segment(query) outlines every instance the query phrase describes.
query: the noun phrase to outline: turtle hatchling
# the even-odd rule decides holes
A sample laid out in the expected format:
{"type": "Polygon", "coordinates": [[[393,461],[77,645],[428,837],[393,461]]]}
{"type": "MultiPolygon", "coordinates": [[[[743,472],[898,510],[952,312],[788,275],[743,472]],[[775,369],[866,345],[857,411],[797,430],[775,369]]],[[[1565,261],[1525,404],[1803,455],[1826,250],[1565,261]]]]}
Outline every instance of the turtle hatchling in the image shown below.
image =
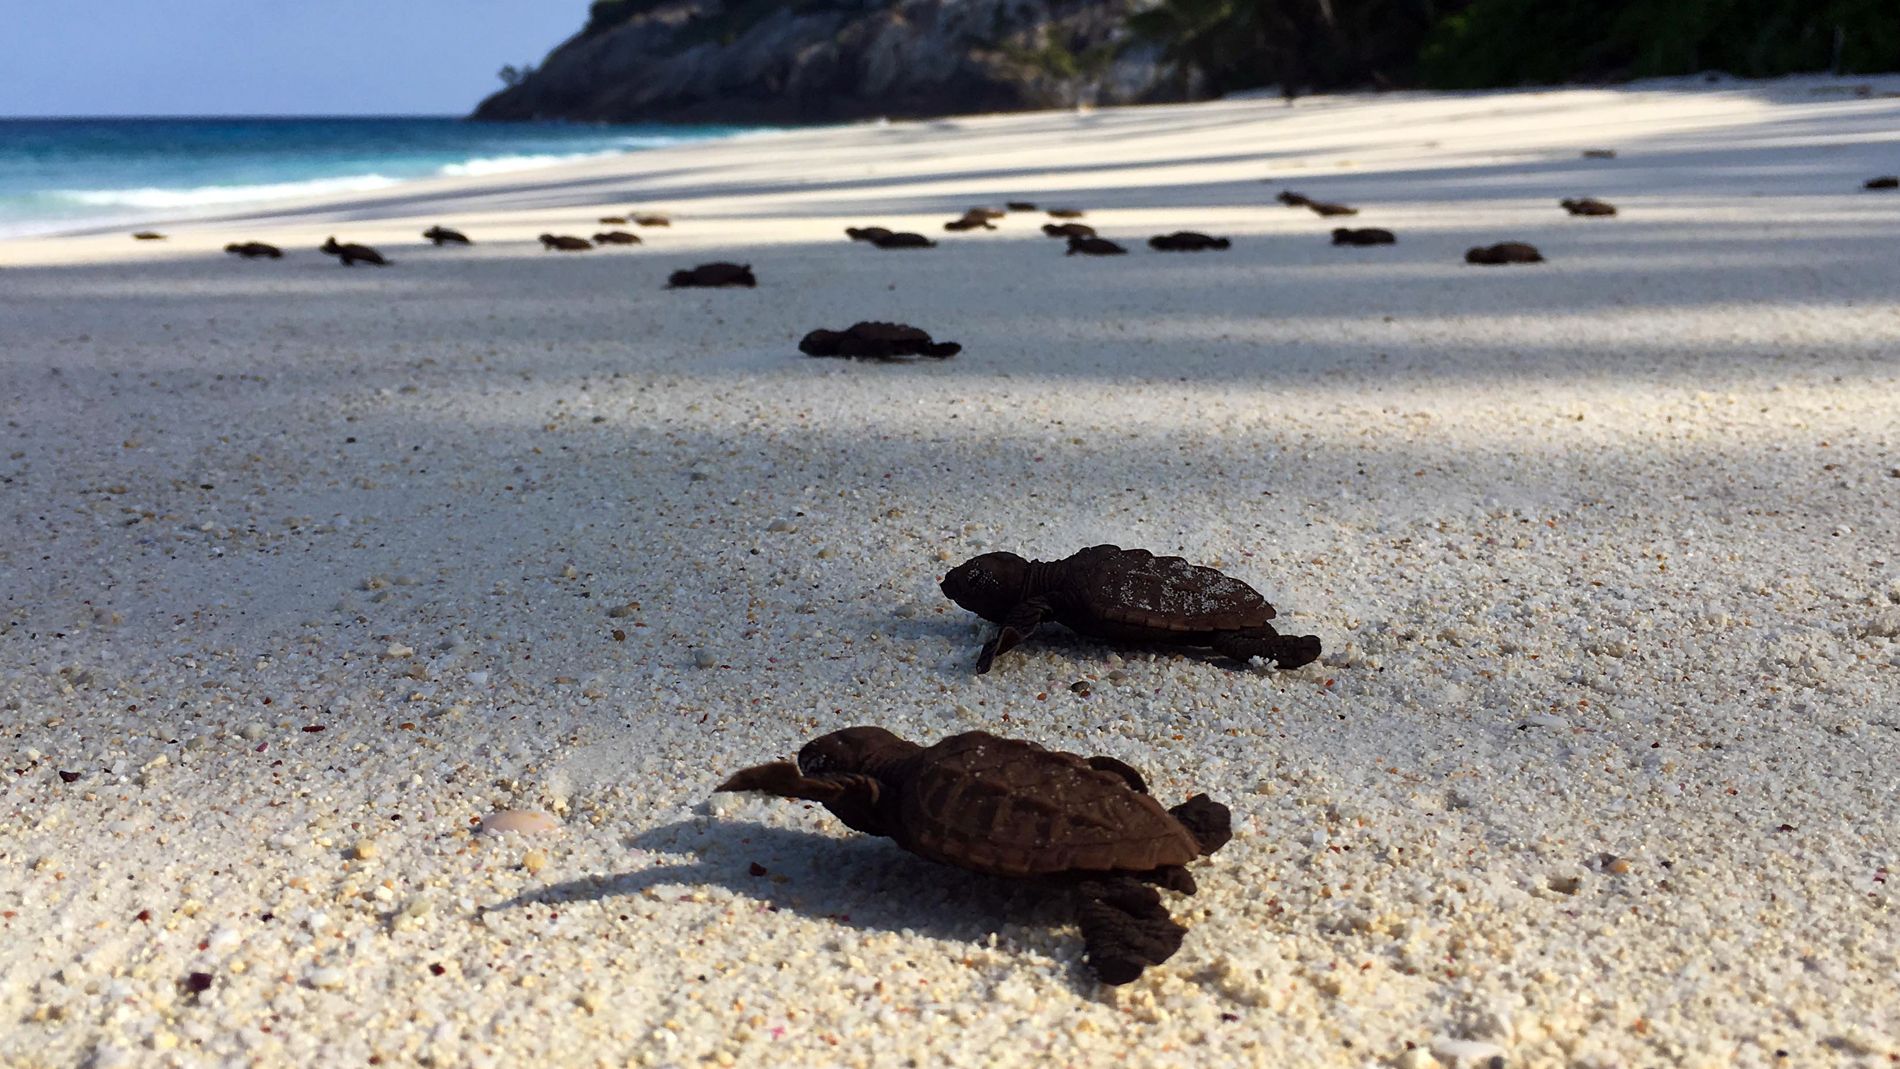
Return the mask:
{"type": "Polygon", "coordinates": [[[977,673],[987,673],[997,655],[1012,649],[1047,619],[1085,635],[1117,643],[1153,643],[1206,647],[1243,662],[1257,656],[1290,670],[1317,659],[1322,649],[1318,637],[1282,635],[1267,622],[1276,616],[1275,608],[1254,588],[1213,568],[1193,565],[1178,557],[1159,557],[1145,550],[1098,544],[1058,561],[1033,561],[1005,551],[976,556],[953,569],[941,582],[942,592],[960,606],[1000,625],[998,633],[980,650],[977,673]]]}
{"type": "Polygon", "coordinates": [[[860,725],[821,736],[802,747],[795,762],[781,761],[740,770],[716,789],[723,792],[749,791],[818,802],[853,830],[893,839],[900,848],[927,859],[991,876],[1054,879],[1073,886],[1088,965],[1102,982],[1116,986],[1133,981],[1149,966],[1165,962],[1177,951],[1187,930],[1170,918],[1152,884],[1191,895],[1196,885],[1185,865],[1220,848],[1232,838],[1229,808],[1200,793],[1169,810],[1150,796],[1139,772],[1114,758],[1080,756],[978,731],[954,735],[926,748],[877,727],[860,725]]]}

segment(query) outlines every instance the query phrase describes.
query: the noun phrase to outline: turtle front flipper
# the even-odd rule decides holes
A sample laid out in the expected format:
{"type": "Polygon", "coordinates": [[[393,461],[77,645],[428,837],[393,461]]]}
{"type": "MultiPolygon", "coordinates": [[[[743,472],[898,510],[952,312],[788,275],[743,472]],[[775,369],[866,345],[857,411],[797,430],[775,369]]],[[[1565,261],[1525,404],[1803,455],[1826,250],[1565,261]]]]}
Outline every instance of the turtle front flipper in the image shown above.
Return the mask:
{"type": "Polygon", "coordinates": [[[876,781],[864,776],[830,774],[806,777],[793,762],[782,761],[741,769],[715,788],[715,792],[755,792],[824,803],[837,801],[851,791],[866,789],[860,781],[867,781],[872,794],[876,795],[876,781]]]}
{"type": "Polygon", "coordinates": [[[996,656],[1013,648],[1030,635],[1051,612],[1049,604],[1041,598],[1034,598],[1017,604],[1001,619],[999,632],[982,648],[975,671],[980,674],[988,672],[996,656]]]}
{"type": "Polygon", "coordinates": [[[1233,659],[1245,662],[1256,656],[1273,662],[1281,669],[1297,668],[1316,660],[1321,652],[1320,640],[1315,635],[1293,636],[1280,634],[1270,624],[1256,627],[1219,633],[1214,638],[1211,644],[1215,650],[1233,659]]]}
{"type": "Polygon", "coordinates": [[[1109,985],[1122,985],[1136,980],[1148,966],[1164,963],[1178,950],[1187,930],[1173,921],[1161,903],[1159,893],[1130,877],[1088,881],[1080,885],[1077,920],[1085,941],[1087,962],[1100,980],[1109,985]]]}
{"type": "Polygon", "coordinates": [[[1109,772],[1121,777],[1131,789],[1140,794],[1147,794],[1148,790],[1143,778],[1137,770],[1115,758],[1104,756],[1094,756],[1086,759],[1086,763],[1094,770],[1109,772]]]}

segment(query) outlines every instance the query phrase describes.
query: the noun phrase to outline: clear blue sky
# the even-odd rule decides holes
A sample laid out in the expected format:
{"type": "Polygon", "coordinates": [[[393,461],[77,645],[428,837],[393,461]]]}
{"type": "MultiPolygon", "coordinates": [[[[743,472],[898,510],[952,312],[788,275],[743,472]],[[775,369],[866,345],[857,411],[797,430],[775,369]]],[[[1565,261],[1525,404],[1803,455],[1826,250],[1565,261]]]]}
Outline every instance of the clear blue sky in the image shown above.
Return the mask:
{"type": "Polygon", "coordinates": [[[103,115],[463,114],[501,84],[495,74],[503,65],[535,63],[585,22],[588,0],[5,0],[0,17],[0,116],[103,115]]]}

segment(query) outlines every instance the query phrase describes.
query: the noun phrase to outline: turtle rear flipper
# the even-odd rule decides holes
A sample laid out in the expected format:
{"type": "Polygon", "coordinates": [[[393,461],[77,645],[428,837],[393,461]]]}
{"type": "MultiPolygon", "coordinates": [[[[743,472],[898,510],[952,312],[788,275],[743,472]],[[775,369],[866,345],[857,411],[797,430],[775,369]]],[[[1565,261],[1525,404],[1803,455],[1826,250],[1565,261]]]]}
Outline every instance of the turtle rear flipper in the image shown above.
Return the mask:
{"type": "Polygon", "coordinates": [[[1171,808],[1168,812],[1189,831],[1199,845],[1202,856],[1211,855],[1229,842],[1232,836],[1231,823],[1231,812],[1227,806],[1214,801],[1205,793],[1198,793],[1181,804],[1171,808]]]}
{"type": "Polygon", "coordinates": [[[1161,903],[1159,893],[1129,877],[1087,882],[1080,886],[1077,920],[1085,941],[1087,962],[1104,984],[1120,985],[1135,981],[1148,966],[1164,963],[1179,949],[1187,929],[1174,922],[1161,903]]]}
{"type": "Polygon", "coordinates": [[[794,762],[781,761],[747,768],[735,773],[716,788],[714,792],[755,792],[824,803],[834,802],[853,790],[868,792],[874,802],[880,791],[880,784],[873,778],[861,775],[829,774],[814,776],[804,776],[794,762]]]}
{"type": "Polygon", "coordinates": [[[1314,635],[1295,636],[1279,634],[1270,624],[1216,634],[1210,644],[1217,651],[1236,660],[1246,661],[1256,656],[1274,662],[1280,669],[1294,669],[1316,660],[1321,652],[1320,640],[1314,635]]]}

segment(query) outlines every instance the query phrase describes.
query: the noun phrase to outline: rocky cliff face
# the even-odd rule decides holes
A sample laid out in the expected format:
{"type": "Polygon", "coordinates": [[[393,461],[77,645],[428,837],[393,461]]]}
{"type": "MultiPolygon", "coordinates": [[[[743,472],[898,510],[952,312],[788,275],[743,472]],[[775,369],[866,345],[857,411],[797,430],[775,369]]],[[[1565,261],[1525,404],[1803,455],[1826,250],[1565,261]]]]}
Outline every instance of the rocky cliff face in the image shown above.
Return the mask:
{"type": "Polygon", "coordinates": [[[901,117],[1178,99],[1177,86],[1151,46],[1130,40],[1122,21],[1142,0],[810,0],[769,4],[751,0],[609,0],[598,5],[587,30],[560,45],[525,79],[483,101],[473,116],[479,119],[561,118],[596,121],[821,122],[884,116],[901,117]]]}

